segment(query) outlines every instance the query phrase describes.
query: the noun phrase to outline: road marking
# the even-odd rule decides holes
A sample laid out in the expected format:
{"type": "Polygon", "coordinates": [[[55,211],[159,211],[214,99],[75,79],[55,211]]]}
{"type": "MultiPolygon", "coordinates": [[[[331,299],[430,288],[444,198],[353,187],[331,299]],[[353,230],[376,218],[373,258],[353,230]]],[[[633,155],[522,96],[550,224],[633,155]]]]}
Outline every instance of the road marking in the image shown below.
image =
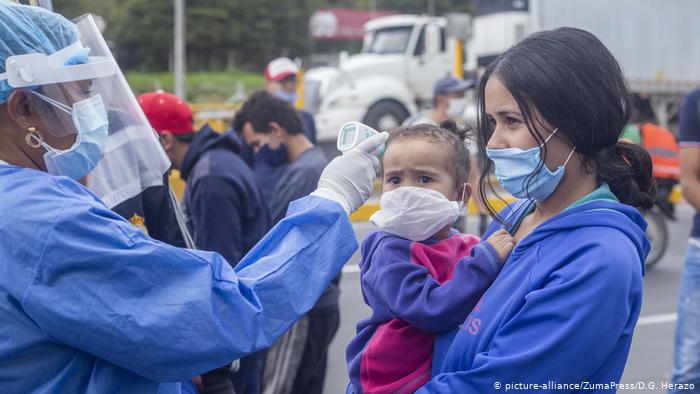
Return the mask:
{"type": "Polygon", "coordinates": [[[360,273],[360,269],[359,265],[347,265],[349,266],[345,266],[342,270],[343,273],[360,273]]]}
{"type": "Polygon", "coordinates": [[[658,324],[671,323],[677,321],[678,317],[676,313],[670,313],[666,314],[662,314],[646,316],[643,316],[638,319],[637,326],[642,326],[658,324]]]}

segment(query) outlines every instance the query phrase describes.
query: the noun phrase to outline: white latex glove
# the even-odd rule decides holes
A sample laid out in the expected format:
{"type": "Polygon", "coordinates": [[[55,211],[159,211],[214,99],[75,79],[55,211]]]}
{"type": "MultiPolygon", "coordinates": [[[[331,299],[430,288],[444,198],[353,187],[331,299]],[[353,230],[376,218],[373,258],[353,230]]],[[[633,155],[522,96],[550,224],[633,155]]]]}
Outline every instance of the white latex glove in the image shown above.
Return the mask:
{"type": "Polygon", "coordinates": [[[335,158],[327,165],[322,174],[316,190],[312,195],[328,199],[339,203],[349,215],[356,210],[370,197],[373,187],[373,183],[380,165],[378,153],[390,134],[383,132],[367,139],[354,148],[343,155],[335,158]]]}

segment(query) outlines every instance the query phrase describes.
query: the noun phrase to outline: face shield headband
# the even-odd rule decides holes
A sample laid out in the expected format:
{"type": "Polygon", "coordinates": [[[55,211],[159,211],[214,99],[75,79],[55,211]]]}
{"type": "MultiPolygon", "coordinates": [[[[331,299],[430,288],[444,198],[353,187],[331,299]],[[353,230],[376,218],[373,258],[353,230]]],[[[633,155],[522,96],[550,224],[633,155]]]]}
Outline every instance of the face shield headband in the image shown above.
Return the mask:
{"type": "Polygon", "coordinates": [[[84,47],[82,43],[79,41],[67,47],[50,55],[38,53],[16,55],[8,57],[5,64],[6,72],[0,75],[0,81],[6,80],[11,88],[25,88],[109,77],[115,74],[117,67],[112,59],[104,56],[92,57],[87,56],[91,49],[84,47]]]}

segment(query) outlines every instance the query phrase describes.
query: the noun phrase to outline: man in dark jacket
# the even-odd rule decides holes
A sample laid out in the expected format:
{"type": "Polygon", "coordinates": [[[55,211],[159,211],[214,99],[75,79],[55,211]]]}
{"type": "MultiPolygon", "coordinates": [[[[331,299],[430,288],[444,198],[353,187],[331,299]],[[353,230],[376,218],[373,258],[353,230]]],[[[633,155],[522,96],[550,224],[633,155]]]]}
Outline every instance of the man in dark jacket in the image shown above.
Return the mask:
{"type": "MultiPolygon", "coordinates": [[[[269,204],[273,225],[284,217],[290,202],[314,192],[327,161],[321,149],[313,144],[305,134],[302,122],[296,110],[286,102],[264,91],[253,93],[237,113],[232,126],[255,152],[267,148],[273,150],[284,149],[286,158],[285,168],[274,188],[269,204]]],[[[327,350],[339,326],[339,276],[329,286],[309,314],[302,319],[279,341],[268,351],[264,375],[264,393],[284,394],[291,393],[322,394],[326,368],[327,350]]]]}
{"type": "MultiPolygon", "coordinates": [[[[240,157],[241,146],[238,138],[232,133],[218,134],[206,125],[197,132],[193,131],[192,112],[187,104],[174,95],[160,91],[142,95],[139,100],[154,129],[159,133],[162,143],[175,168],[180,170],[181,176],[187,183],[183,199],[183,206],[187,224],[197,248],[218,252],[234,267],[271,227],[268,211],[249,165],[240,157]]],[[[252,355],[241,360],[240,369],[232,378],[236,394],[255,393],[260,392],[262,361],[262,355],[252,355]]],[[[201,376],[206,393],[230,393],[231,389],[228,374],[228,365],[201,376]]]]}

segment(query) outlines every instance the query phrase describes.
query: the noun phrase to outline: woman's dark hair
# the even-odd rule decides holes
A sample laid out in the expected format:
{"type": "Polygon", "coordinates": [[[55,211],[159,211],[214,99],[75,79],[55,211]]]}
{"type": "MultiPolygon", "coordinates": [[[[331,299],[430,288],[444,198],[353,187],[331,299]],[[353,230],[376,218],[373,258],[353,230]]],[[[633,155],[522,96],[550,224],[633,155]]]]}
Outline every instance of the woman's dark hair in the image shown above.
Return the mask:
{"type": "Polygon", "coordinates": [[[439,126],[428,124],[422,124],[400,127],[391,131],[386,144],[387,149],[394,142],[406,138],[425,138],[447,144],[449,147],[450,158],[446,161],[446,169],[451,172],[455,180],[457,186],[467,182],[470,170],[471,170],[469,156],[468,141],[472,133],[472,129],[470,125],[463,128],[458,127],[455,122],[451,120],[443,121],[439,126]]]}
{"type": "MultiPolygon", "coordinates": [[[[641,146],[617,142],[628,119],[631,106],[630,95],[619,64],[605,46],[592,34],[579,29],[565,27],[554,30],[539,32],[531,35],[502,54],[487,68],[480,82],[478,93],[478,125],[481,148],[485,147],[493,132],[485,111],[485,88],[489,79],[494,76],[505,86],[518,104],[530,133],[539,144],[543,144],[548,132],[542,133],[545,121],[568,138],[582,157],[585,172],[597,174],[598,182],[606,182],[620,201],[644,211],[653,206],[657,186],[652,176],[652,163],[649,153],[641,146]],[[535,117],[538,112],[542,119],[535,117]]],[[[479,193],[490,215],[497,220],[502,221],[486,197],[487,178],[492,164],[484,154],[484,170],[481,175],[479,193]]],[[[547,146],[543,145],[543,161],[526,181],[526,186],[530,185],[536,173],[541,170],[547,154],[547,146]]]]}

